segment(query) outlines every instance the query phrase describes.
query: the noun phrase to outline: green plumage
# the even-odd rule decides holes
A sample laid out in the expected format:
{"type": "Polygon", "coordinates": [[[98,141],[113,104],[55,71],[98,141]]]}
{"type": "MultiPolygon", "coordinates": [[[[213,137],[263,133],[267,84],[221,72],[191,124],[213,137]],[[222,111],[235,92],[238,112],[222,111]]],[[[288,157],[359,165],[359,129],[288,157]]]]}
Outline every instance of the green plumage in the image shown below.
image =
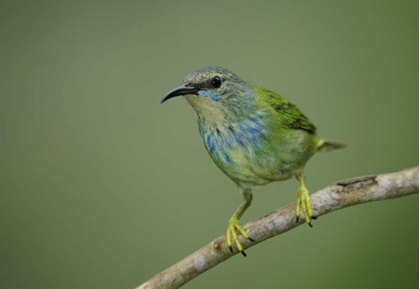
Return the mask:
{"type": "Polygon", "coordinates": [[[246,238],[252,240],[243,229],[239,219],[250,204],[252,199],[252,188],[275,181],[280,181],[295,177],[300,183],[296,213],[299,218],[301,208],[306,222],[311,225],[311,219],[315,218],[310,205],[308,192],[304,184],[303,170],[306,163],[317,151],[328,151],[344,147],[342,143],[325,141],[316,134],[316,127],[296,106],[275,92],[256,86],[248,84],[228,70],[218,67],[204,67],[186,76],[182,85],[169,92],[162,102],[175,96],[184,96],[197,113],[198,117],[199,130],[209,155],[220,169],[237,184],[244,197],[244,201],[229,221],[227,235],[227,242],[230,248],[234,239],[239,251],[244,254],[243,249],[238,237],[238,232],[246,238]]]}
{"type": "Polygon", "coordinates": [[[279,122],[278,125],[281,126],[282,125],[288,128],[295,129],[300,129],[308,131],[310,133],[315,134],[316,128],[306,116],[302,114],[298,107],[290,102],[286,99],[274,92],[267,89],[256,86],[251,85],[251,87],[255,92],[256,97],[262,108],[266,107],[267,108],[271,107],[274,111],[273,115],[278,118],[279,122]]]}

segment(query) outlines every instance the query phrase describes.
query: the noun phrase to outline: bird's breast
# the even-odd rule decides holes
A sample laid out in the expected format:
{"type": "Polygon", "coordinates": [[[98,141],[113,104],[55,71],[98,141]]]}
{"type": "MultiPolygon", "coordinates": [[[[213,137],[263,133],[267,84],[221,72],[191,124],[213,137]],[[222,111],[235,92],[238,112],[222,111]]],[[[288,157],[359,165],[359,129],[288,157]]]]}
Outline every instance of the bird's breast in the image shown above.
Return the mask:
{"type": "Polygon", "coordinates": [[[262,179],[253,172],[253,165],[258,154],[263,150],[267,143],[267,129],[265,123],[264,114],[257,113],[243,121],[226,123],[220,126],[214,127],[208,126],[204,123],[200,123],[200,131],[206,148],[211,157],[221,170],[232,179],[237,182],[245,180],[258,184],[264,184],[269,182],[262,179]]]}

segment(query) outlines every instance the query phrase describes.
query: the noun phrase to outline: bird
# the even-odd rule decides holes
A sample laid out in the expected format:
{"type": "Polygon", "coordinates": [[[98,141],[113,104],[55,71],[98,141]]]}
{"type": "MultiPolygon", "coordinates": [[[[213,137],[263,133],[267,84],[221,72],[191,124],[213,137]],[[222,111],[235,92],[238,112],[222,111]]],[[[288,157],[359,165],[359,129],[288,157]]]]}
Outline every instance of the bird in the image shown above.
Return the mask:
{"type": "Polygon", "coordinates": [[[228,221],[228,227],[226,233],[226,243],[233,254],[232,244],[235,243],[237,250],[246,256],[238,235],[254,242],[241,224],[240,219],[252,202],[252,191],[256,188],[277,181],[282,181],[294,178],[299,182],[295,212],[298,223],[301,211],[305,221],[312,227],[311,220],[316,219],[309,198],[309,192],[305,185],[304,168],[308,160],[317,152],[325,152],[345,147],[345,143],[325,140],[317,135],[315,125],[301,112],[299,108],[277,93],[267,89],[247,83],[231,71],[217,66],[208,66],[196,70],[185,76],[181,84],[168,92],[162,99],[161,103],[178,96],[183,96],[196,112],[198,117],[198,128],[206,149],[211,158],[221,171],[235,183],[243,197],[243,201],[228,221]]]}

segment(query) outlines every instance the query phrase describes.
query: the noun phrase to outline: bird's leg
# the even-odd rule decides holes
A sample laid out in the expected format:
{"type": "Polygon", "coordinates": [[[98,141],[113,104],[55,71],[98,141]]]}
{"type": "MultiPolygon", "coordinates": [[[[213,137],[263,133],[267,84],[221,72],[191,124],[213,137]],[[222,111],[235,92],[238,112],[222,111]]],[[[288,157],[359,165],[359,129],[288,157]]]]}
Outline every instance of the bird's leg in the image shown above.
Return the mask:
{"type": "Polygon", "coordinates": [[[313,214],[312,208],[310,202],[309,196],[309,192],[305,186],[304,176],[301,174],[296,177],[299,182],[300,186],[299,187],[296,205],[296,221],[299,221],[300,211],[301,208],[306,222],[308,223],[310,227],[312,227],[311,220],[312,219],[316,219],[313,214]]]}
{"type": "Polygon", "coordinates": [[[250,189],[244,189],[240,189],[244,199],[241,204],[229,220],[228,225],[226,237],[227,239],[227,244],[232,253],[233,252],[232,247],[232,241],[233,239],[238,249],[242,254],[242,255],[246,256],[242,246],[239,240],[238,232],[245,238],[251,241],[254,241],[245,231],[242,225],[239,220],[248,207],[251,205],[252,199],[252,193],[250,189]]]}

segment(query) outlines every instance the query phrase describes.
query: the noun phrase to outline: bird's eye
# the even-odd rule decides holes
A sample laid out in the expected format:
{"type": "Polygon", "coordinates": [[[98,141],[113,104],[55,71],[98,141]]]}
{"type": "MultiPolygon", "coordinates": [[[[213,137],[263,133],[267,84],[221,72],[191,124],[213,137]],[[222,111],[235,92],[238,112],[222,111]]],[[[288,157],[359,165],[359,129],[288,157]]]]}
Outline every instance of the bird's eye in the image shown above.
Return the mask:
{"type": "Polygon", "coordinates": [[[219,88],[221,86],[222,82],[222,81],[219,76],[215,76],[212,80],[211,82],[213,87],[215,88],[219,88]]]}

